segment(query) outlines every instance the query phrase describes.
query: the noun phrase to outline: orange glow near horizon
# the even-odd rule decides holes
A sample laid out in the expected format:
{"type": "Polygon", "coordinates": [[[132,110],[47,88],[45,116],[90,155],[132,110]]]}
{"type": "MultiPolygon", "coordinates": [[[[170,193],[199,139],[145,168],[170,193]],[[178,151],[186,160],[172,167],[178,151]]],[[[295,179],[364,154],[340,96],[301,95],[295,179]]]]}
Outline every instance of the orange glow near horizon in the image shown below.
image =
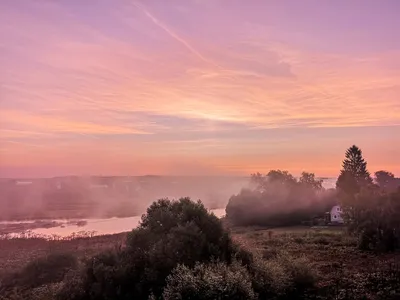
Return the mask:
{"type": "Polygon", "coordinates": [[[400,64],[400,42],[393,40],[397,33],[393,22],[400,23],[391,4],[375,4],[361,12],[356,4],[320,3],[310,6],[291,1],[254,1],[253,7],[233,1],[227,11],[225,1],[142,1],[100,2],[94,8],[76,1],[7,1],[0,2],[0,90],[0,177],[30,177],[74,174],[133,175],[156,174],[189,175],[247,175],[254,172],[266,172],[271,169],[285,169],[297,175],[303,170],[315,172],[317,176],[337,176],[346,148],[354,144],[362,148],[371,173],[384,168],[400,176],[400,64]],[[337,24],[334,12],[344,12],[342,24],[337,24]]]}

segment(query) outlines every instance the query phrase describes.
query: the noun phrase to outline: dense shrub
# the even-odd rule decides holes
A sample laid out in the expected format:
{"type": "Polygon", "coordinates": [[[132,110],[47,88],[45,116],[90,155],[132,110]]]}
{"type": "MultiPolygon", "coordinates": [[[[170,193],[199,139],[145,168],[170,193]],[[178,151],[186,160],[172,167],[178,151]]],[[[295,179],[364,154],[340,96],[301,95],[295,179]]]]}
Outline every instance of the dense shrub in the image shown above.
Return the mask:
{"type": "Polygon", "coordinates": [[[0,300],[54,300],[54,295],[58,288],[58,284],[51,284],[42,286],[36,288],[26,289],[16,288],[11,291],[10,291],[5,294],[0,294],[0,300]]]}
{"type": "Polygon", "coordinates": [[[285,171],[271,171],[265,177],[259,174],[253,175],[252,180],[254,188],[242,190],[239,194],[231,197],[226,209],[227,220],[236,225],[288,226],[301,224],[304,221],[309,221],[315,218],[324,218],[325,212],[330,210],[332,206],[336,204],[337,200],[335,191],[330,190],[326,191],[322,189],[322,181],[316,180],[314,174],[304,173],[298,181],[291,175],[285,171]]]}
{"type": "Polygon", "coordinates": [[[0,289],[7,289],[11,287],[33,288],[52,283],[61,282],[69,271],[76,268],[78,263],[76,258],[73,254],[67,253],[54,253],[43,257],[41,257],[30,262],[20,270],[5,277],[0,289]]]}
{"type": "MultiPolygon", "coordinates": [[[[173,269],[182,264],[190,268],[194,267],[197,263],[208,262],[216,260],[230,264],[234,258],[251,261],[251,255],[245,253],[232,243],[230,236],[224,229],[219,219],[214,215],[209,213],[200,202],[196,203],[187,198],[183,198],[178,201],[162,200],[153,203],[148,209],[146,214],[142,216],[141,224],[128,235],[125,249],[104,253],[94,257],[87,262],[80,279],[81,283],[77,285],[74,299],[147,299],[151,295],[157,298],[161,297],[165,284],[166,279],[173,269]]],[[[68,294],[64,292],[60,296],[68,294]]],[[[69,287],[68,282],[65,287],[69,287]]]]}
{"type": "Polygon", "coordinates": [[[163,294],[164,300],[193,299],[191,300],[223,299],[306,299],[307,292],[312,290],[315,286],[317,279],[316,275],[306,259],[302,258],[293,258],[285,254],[280,254],[274,258],[269,260],[255,260],[252,264],[245,267],[239,263],[235,263],[228,265],[224,263],[198,264],[193,268],[189,268],[181,265],[175,269],[167,279],[167,284],[163,294]]]}
{"type": "Polygon", "coordinates": [[[268,260],[256,260],[251,266],[250,271],[253,287],[259,298],[260,299],[304,299],[306,292],[314,287],[317,281],[317,276],[308,262],[305,258],[294,258],[284,253],[280,253],[274,257],[268,260]]]}
{"type": "Polygon", "coordinates": [[[200,300],[217,299],[248,300],[257,299],[253,290],[250,276],[246,269],[238,263],[234,263],[229,266],[224,263],[216,263],[212,264],[198,264],[192,269],[180,264],[167,278],[167,284],[164,290],[163,295],[164,300],[185,300],[183,299],[200,300]]]}
{"type": "Polygon", "coordinates": [[[258,293],[260,299],[265,299],[283,297],[290,289],[290,278],[288,274],[283,265],[279,263],[277,259],[272,259],[265,261],[259,260],[254,263],[251,270],[252,274],[252,282],[254,290],[258,293]]]}
{"type": "Polygon", "coordinates": [[[364,250],[392,251],[400,248],[400,192],[387,193],[378,190],[365,189],[345,202],[345,216],[350,230],[359,237],[359,248],[364,250]]]}

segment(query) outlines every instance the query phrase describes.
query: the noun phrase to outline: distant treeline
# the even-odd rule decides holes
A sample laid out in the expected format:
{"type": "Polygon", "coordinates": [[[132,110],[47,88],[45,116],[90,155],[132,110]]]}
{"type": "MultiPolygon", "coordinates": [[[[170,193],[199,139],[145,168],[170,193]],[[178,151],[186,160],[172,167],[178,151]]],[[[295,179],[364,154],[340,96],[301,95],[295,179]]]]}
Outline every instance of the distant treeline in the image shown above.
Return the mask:
{"type": "Polygon", "coordinates": [[[236,225],[288,226],[300,224],[305,221],[316,222],[324,220],[325,213],[331,209],[338,201],[337,192],[333,189],[325,190],[322,186],[322,180],[316,179],[314,174],[304,172],[298,180],[292,175],[286,171],[277,170],[273,170],[264,176],[259,173],[253,174],[251,180],[252,188],[244,189],[237,195],[231,197],[226,209],[227,218],[236,225]]]}
{"type": "Polygon", "coordinates": [[[395,177],[393,173],[383,170],[375,172],[374,179],[367,170],[367,164],[362,155],[362,151],[356,146],[352,146],[346,152],[341,171],[336,183],[336,188],[325,190],[322,186],[322,180],[316,179],[315,174],[304,172],[298,180],[287,171],[273,170],[265,175],[258,173],[251,176],[252,187],[248,189],[244,189],[238,194],[231,197],[226,209],[227,220],[234,225],[258,225],[275,227],[280,226],[298,225],[306,223],[317,224],[328,223],[327,214],[335,204],[341,206],[342,216],[348,229],[359,237],[360,248],[369,249],[393,250],[400,247],[400,179],[395,177]]]}

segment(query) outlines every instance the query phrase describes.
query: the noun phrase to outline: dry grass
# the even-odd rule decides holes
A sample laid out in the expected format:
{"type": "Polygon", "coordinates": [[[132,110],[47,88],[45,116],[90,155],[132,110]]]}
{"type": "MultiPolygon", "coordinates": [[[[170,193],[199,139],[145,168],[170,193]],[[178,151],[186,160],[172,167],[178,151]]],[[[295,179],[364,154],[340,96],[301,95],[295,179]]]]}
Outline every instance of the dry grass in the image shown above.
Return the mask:
{"type": "MultiPolygon", "coordinates": [[[[318,228],[300,227],[269,229],[256,228],[245,228],[233,228],[233,232],[237,239],[246,242],[257,255],[268,261],[284,253],[292,257],[302,257],[306,259],[319,276],[318,288],[322,291],[326,289],[326,294],[335,294],[336,299],[357,299],[353,293],[362,293],[358,289],[364,289],[366,285],[371,285],[368,280],[381,281],[383,286],[387,285],[385,277],[393,275],[399,278],[392,280],[390,288],[395,289],[394,299],[400,299],[400,257],[400,252],[388,253],[360,252],[357,247],[357,240],[347,234],[345,229],[340,227],[318,228]],[[375,276],[379,278],[370,278],[375,276]]],[[[365,298],[359,299],[391,299],[393,298],[377,297],[379,290],[374,290],[372,294],[365,298]]]]}
{"type": "MultiPolygon", "coordinates": [[[[325,295],[336,295],[332,298],[324,297],[318,299],[386,299],[387,294],[379,298],[380,289],[384,289],[388,284],[386,280],[387,274],[392,273],[396,276],[400,275],[398,264],[400,260],[400,253],[377,254],[370,252],[362,252],[357,249],[357,241],[351,237],[341,228],[315,228],[299,227],[270,229],[258,227],[237,227],[231,229],[233,238],[267,263],[283,255],[303,259],[308,262],[318,276],[318,289],[325,295]],[[375,290],[366,291],[362,289],[374,279],[375,290]],[[356,298],[355,293],[362,293],[371,294],[365,298],[356,298]]],[[[61,240],[47,240],[40,238],[34,238],[0,239],[0,281],[2,274],[18,271],[30,261],[50,254],[71,252],[81,261],[86,258],[110,248],[122,247],[126,238],[126,232],[121,234],[90,237],[84,237],[61,240]]],[[[400,292],[400,281],[395,278],[391,285],[392,293],[400,292]]],[[[393,299],[400,299],[400,294],[394,294],[393,299]]]]}
{"type": "Polygon", "coordinates": [[[75,238],[69,237],[61,239],[55,237],[51,240],[39,237],[27,238],[20,238],[0,239],[0,275],[6,273],[13,272],[19,269],[30,261],[42,257],[55,253],[66,253],[70,252],[77,256],[78,259],[83,259],[94,255],[104,250],[117,247],[121,247],[124,243],[126,238],[126,233],[120,233],[122,234],[107,235],[88,237],[81,237],[75,238]]]}

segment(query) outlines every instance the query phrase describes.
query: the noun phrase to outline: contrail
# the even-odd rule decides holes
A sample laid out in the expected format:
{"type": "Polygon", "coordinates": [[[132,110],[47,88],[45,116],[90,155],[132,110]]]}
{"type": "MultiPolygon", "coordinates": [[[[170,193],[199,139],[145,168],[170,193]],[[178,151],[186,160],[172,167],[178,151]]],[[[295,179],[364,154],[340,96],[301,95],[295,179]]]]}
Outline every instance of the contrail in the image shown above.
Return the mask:
{"type": "Polygon", "coordinates": [[[200,59],[205,62],[214,66],[221,68],[220,66],[211,61],[205,57],[195,49],[186,41],[178,35],[175,33],[162,23],[155,17],[142,5],[138,3],[134,2],[133,3],[134,6],[139,9],[158,26],[162,29],[173,38],[185,46],[189,51],[195,55],[200,59]]]}

